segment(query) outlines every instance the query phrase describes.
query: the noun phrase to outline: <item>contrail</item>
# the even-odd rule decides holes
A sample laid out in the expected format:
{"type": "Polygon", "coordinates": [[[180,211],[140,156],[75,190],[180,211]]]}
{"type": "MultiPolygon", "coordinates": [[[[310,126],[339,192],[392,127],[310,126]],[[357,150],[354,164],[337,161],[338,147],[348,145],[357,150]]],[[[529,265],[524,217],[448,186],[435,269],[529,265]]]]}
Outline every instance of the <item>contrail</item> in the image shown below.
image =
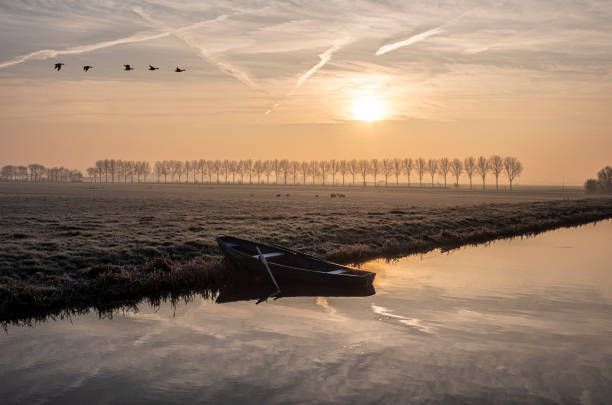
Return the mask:
{"type": "Polygon", "coordinates": [[[321,54],[319,55],[320,61],[303,74],[298,80],[296,87],[296,89],[300,88],[306,80],[324,66],[331,59],[333,54],[340,48],[340,43],[335,43],[334,45],[321,54]]]}
{"type": "Polygon", "coordinates": [[[73,47],[61,50],[57,50],[49,49],[36,51],[25,55],[22,55],[8,61],[0,63],[0,69],[22,63],[30,59],[44,60],[62,55],[78,54],[92,51],[117,45],[131,43],[147,41],[165,37],[171,34],[168,32],[162,32],[157,34],[143,33],[138,33],[131,36],[120,39],[73,47]]]}
{"type": "MultiPolygon", "coordinates": [[[[235,78],[249,88],[256,91],[268,93],[255,83],[254,83],[247,73],[227,62],[220,60],[215,57],[208,51],[196,43],[187,36],[183,35],[181,31],[176,30],[168,32],[196,51],[197,55],[201,57],[205,61],[212,64],[225,73],[235,78]]],[[[151,24],[159,27],[168,30],[162,23],[152,18],[141,9],[138,7],[133,7],[132,11],[151,24]]],[[[222,21],[227,19],[228,15],[223,15],[211,20],[207,21],[208,23],[222,21]]]]}
{"type": "Polygon", "coordinates": [[[333,54],[341,48],[341,42],[337,40],[331,47],[321,54],[319,55],[320,61],[314,65],[299,77],[295,87],[266,111],[265,114],[267,115],[274,111],[282,102],[292,95],[303,85],[305,81],[323,67],[331,59],[333,54]]]}
{"type": "Polygon", "coordinates": [[[397,49],[403,47],[408,46],[415,43],[426,39],[430,37],[444,32],[443,28],[439,27],[415,35],[403,41],[397,42],[383,46],[377,50],[376,55],[379,56],[397,49]]]}
{"type": "Polygon", "coordinates": [[[203,21],[175,29],[154,34],[146,32],[137,33],[127,37],[109,41],[105,41],[92,44],[82,45],[77,46],[61,50],[57,50],[49,49],[36,51],[28,54],[19,56],[5,62],[0,63],[0,69],[22,63],[30,59],[43,60],[56,57],[60,55],[65,55],[80,54],[118,45],[141,42],[162,38],[174,34],[179,34],[183,32],[197,28],[208,21],[203,21]]]}
{"type": "Polygon", "coordinates": [[[402,47],[408,46],[413,44],[424,40],[428,38],[445,32],[445,27],[455,22],[475,10],[472,9],[452,19],[444,24],[440,26],[421,33],[415,35],[405,40],[382,46],[377,50],[376,55],[379,56],[384,54],[395,50],[402,47]]]}

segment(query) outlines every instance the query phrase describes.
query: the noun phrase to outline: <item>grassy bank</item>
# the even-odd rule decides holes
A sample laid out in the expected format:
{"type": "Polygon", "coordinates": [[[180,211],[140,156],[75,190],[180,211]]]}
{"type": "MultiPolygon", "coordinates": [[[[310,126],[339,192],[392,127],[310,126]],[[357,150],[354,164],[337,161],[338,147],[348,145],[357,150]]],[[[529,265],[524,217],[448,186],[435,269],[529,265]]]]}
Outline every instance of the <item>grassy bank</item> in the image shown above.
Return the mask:
{"type": "Polygon", "coordinates": [[[194,293],[211,294],[224,284],[227,272],[218,254],[213,235],[223,233],[279,244],[344,263],[358,263],[372,258],[397,256],[439,248],[446,249],[508,237],[533,234],[559,227],[578,225],[612,217],[612,198],[560,199],[547,190],[506,193],[491,193],[409,190],[341,190],[348,196],[343,199],[330,199],[330,188],[283,188],[282,197],[277,197],[279,188],[240,188],[208,187],[183,189],[170,187],[94,188],[17,188],[0,188],[0,241],[4,247],[0,253],[0,320],[9,321],[23,318],[83,311],[90,307],[101,309],[133,304],[146,297],[152,300],[175,299],[194,293]]]}

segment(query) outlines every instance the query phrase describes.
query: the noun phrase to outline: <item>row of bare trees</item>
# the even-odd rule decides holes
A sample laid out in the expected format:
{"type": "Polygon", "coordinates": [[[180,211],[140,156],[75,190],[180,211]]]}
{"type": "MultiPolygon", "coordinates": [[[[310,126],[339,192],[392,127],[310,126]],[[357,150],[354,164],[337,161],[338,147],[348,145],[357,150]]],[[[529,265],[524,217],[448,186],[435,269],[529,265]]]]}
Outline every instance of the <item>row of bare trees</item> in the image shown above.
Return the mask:
{"type": "Polygon", "coordinates": [[[128,181],[132,183],[136,180],[136,182],[147,181],[147,177],[151,172],[151,168],[149,162],[145,161],[133,161],[109,159],[95,161],[95,166],[87,168],[88,176],[95,182],[103,182],[108,182],[110,176],[111,182],[122,182],[127,183],[128,181]]]}
{"type": "Polygon", "coordinates": [[[79,170],[69,169],[62,167],[47,168],[40,164],[30,164],[26,166],[20,165],[9,165],[3,166],[0,170],[0,180],[5,181],[53,182],[81,182],[83,179],[83,175],[79,170]]]}
{"type": "Polygon", "coordinates": [[[369,178],[376,186],[384,180],[384,185],[389,185],[390,181],[398,185],[404,175],[409,186],[413,175],[417,175],[419,184],[422,188],[424,178],[430,178],[432,188],[437,179],[446,187],[450,175],[457,187],[463,175],[468,179],[471,189],[474,176],[480,176],[484,190],[487,178],[491,174],[495,179],[496,188],[498,191],[500,177],[506,177],[511,190],[514,180],[523,172],[523,166],[517,158],[494,155],[489,158],[483,157],[468,157],[462,160],[445,158],[437,159],[410,158],[398,159],[374,159],[291,161],[286,159],[266,160],[196,160],[186,161],[170,160],[156,161],[152,168],[147,161],[128,161],[108,159],[96,161],[95,167],[87,169],[88,174],[96,181],[126,182],[147,181],[147,176],[152,173],[158,182],[213,183],[263,183],[269,184],[272,175],[275,184],[350,184],[354,185],[358,182],[365,187],[369,178]]]}

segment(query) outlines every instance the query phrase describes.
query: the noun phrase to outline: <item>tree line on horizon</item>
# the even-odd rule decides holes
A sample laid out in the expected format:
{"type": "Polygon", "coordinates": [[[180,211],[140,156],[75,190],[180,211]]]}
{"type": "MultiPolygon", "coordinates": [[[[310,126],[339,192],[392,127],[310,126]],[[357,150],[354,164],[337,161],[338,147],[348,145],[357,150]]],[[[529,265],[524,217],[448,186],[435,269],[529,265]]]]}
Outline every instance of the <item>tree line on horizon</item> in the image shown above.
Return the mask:
{"type": "Polygon", "coordinates": [[[418,176],[418,183],[422,188],[424,177],[434,186],[436,175],[446,188],[449,175],[458,187],[461,176],[466,176],[472,189],[474,176],[480,177],[484,191],[487,177],[490,173],[495,179],[496,189],[499,190],[499,177],[506,176],[510,190],[515,179],[522,174],[523,165],[517,158],[494,155],[489,158],[483,157],[468,157],[463,160],[446,158],[426,160],[422,158],[386,159],[372,159],[291,161],[287,159],[261,160],[189,160],[185,161],[173,160],[156,161],[152,166],[146,161],[132,161],[109,159],[95,161],[95,165],[87,169],[88,176],[96,182],[146,182],[148,177],[152,175],[158,183],[165,182],[205,183],[260,184],[271,184],[270,179],[273,175],[274,184],[310,184],[355,185],[359,183],[366,187],[368,179],[372,179],[375,186],[379,185],[379,179],[384,178],[384,186],[389,185],[390,178],[398,186],[403,175],[410,186],[412,175],[418,176]]]}
{"type": "MultiPolygon", "coordinates": [[[[291,161],[287,159],[261,160],[171,160],[156,161],[153,166],[147,161],[133,161],[112,159],[99,160],[86,171],[91,181],[100,183],[133,182],[147,182],[151,175],[159,182],[186,183],[263,184],[271,184],[270,178],[273,177],[274,184],[298,184],[367,185],[370,178],[377,187],[384,177],[384,185],[388,187],[390,180],[399,186],[401,178],[405,178],[409,186],[415,175],[421,188],[424,183],[424,179],[434,187],[436,179],[447,188],[449,175],[457,188],[462,175],[468,179],[472,189],[474,176],[481,179],[483,191],[486,186],[486,180],[489,174],[495,178],[496,189],[499,190],[499,178],[505,176],[511,190],[514,180],[523,173],[523,165],[517,158],[494,155],[490,157],[468,157],[462,160],[445,158],[437,159],[412,158],[394,159],[370,159],[291,161]]],[[[62,168],[46,168],[38,163],[25,166],[5,165],[0,172],[0,179],[7,181],[19,181],[80,182],[84,178],[80,171],[62,168]]]]}
{"type": "Polygon", "coordinates": [[[41,182],[41,181],[62,183],[60,182],[79,182],[83,181],[83,175],[81,171],[74,169],[69,169],[62,167],[56,167],[48,168],[40,164],[34,163],[26,166],[22,165],[5,165],[0,170],[0,180],[5,181],[22,181],[41,182]]]}

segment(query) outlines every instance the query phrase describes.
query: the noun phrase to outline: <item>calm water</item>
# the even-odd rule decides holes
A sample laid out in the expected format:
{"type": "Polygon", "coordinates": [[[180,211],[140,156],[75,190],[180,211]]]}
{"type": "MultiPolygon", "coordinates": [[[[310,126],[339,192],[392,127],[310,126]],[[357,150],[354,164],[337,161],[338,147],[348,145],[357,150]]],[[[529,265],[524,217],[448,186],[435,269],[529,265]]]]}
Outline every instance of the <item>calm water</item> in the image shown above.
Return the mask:
{"type": "Polygon", "coordinates": [[[100,320],[95,314],[64,321],[52,321],[29,328],[12,327],[0,337],[0,403],[10,403],[257,403],[570,403],[592,404],[612,402],[612,221],[571,229],[562,229],[528,239],[495,242],[487,246],[470,247],[448,253],[435,252],[391,262],[373,261],[363,267],[377,272],[375,296],[351,298],[317,297],[284,298],[255,305],[254,301],[219,304],[202,299],[173,309],[169,304],[157,309],[141,307],[141,311],[100,320]]]}

